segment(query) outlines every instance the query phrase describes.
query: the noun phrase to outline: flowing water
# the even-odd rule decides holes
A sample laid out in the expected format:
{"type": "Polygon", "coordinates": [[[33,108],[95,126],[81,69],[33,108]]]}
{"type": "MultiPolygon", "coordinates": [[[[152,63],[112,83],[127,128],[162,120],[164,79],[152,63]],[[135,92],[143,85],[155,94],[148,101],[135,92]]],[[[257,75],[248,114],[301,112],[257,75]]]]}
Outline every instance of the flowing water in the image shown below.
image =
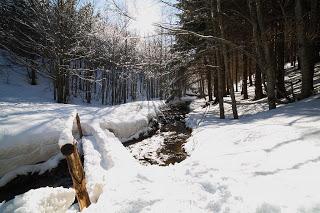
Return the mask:
{"type": "Polygon", "coordinates": [[[184,150],[183,146],[191,134],[191,129],[186,126],[185,121],[186,114],[190,112],[189,107],[190,102],[186,101],[173,104],[169,104],[162,108],[161,112],[158,116],[156,121],[154,120],[150,123],[151,129],[147,134],[142,135],[137,139],[135,139],[124,144],[133,154],[135,158],[139,160],[143,165],[154,164],[164,166],[171,164],[178,163],[184,160],[187,156],[187,154],[184,150]]]}

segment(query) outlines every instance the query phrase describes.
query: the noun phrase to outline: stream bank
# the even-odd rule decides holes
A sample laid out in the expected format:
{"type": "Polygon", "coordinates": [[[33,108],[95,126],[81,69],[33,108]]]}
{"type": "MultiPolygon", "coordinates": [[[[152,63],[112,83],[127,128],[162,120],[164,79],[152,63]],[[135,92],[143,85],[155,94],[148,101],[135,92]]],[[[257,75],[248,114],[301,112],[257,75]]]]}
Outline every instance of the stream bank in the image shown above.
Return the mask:
{"type": "MultiPolygon", "coordinates": [[[[182,146],[191,135],[191,129],[186,127],[185,122],[186,113],[189,113],[189,109],[190,101],[186,101],[173,104],[167,105],[161,109],[161,112],[156,119],[152,119],[149,123],[150,131],[146,134],[141,135],[138,139],[132,140],[124,144],[142,164],[151,165],[149,164],[164,166],[180,162],[184,160],[187,156],[187,155],[182,146]]],[[[72,187],[72,181],[68,169],[66,160],[61,160],[56,168],[54,168],[40,175],[37,173],[29,173],[25,175],[20,175],[2,187],[0,187],[0,203],[3,201],[8,201],[12,199],[17,195],[22,194],[30,190],[48,186],[54,187],[58,187],[60,186],[68,188],[72,187]]]]}
{"type": "Polygon", "coordinates": [[[72,187],[72,180],[68,170],[67,161],[64,159],[59,162],[57,167],[50,170],[40,175],[37,173],[29,173],[26,175],[19,175],[11,181],[2,187],[0,187],[0,204],[3,200],[8,201],[12,199],[17,195],[22,194],[30,190],[48,186],[53,187],[57,187],[61,186],[67,188],[72,187]]]}
{"type": "Polygon", "coordinates": [[[161,112],[158,116],[156,121],[152,120],[149,125],[151,130],[141,136],[137,139],[132,140],[125,143],[124,144],[141,164],[146,165],[156,165],[165,166],[183,161],[188,156],[183,147],[183,146],[191,135],[192,130],[185,125],[185,117],[190,111],[189,106],[191,102],[189,101],[183,101],[165,105],[161,110],[161,112]]]}

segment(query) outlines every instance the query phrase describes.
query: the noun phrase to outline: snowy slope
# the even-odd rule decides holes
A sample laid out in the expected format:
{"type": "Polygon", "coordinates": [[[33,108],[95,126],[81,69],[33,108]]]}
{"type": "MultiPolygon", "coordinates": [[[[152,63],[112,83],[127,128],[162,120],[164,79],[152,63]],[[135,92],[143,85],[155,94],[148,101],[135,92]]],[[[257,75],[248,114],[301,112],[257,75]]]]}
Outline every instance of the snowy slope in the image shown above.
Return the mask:
{"type": "Polygon", "coordinates": [[[30,80],[28,76],[28,69],[24,66],[14,63],[15,59],[11,57],[8,53],[0,49],[0,100],[13,103],[22,102],[28,103],[32,102],[34,103],[49,102],[53,102],[52,89],[51,81],[47,78],[41,75],[37,74],[37,85],[30,85],[30,80]]]}
{"type": "Polygon", "coordinates": [[[90,138],[86,138],[84,152],[91,155],[85,163],[86,169],[91,168],[91,172],[87,172],[89,180],[89,189],[92,197],[93,203],[85,212],[102,212],[106,211],[117,212],[252,212],[260,213],[291,212],[319,212],[320,197],[318,192],[320,163],[319,162],[320,102],[319,95],[302,102],[285,106],[273,111],[259,113],[236,122],[231,120],[227,121],[229,125],[204,125],[195,130],[188,146],[193,145],[190,151],[191,157],[179,164],[163,168],[155,166],[143,167],[134,162],[118,140],[109,133],[100,130],[90,138]],[[101,182],[94,190],[90,186],[93,181],[101,182]]]}
{"type": "MultiPolygon", "coordinates": [[[[91,205],[85,212],[101,212],[108,210],[115,212],[236,212],[277,213],[307,212],[312,213],[319,212],[320,197],[318,192],[320,173],[320,145],[320,100],[317,96],[302,102],[285,106],[273,111],[259,113],[236,122],[230,120],[227,125],[205,125],[196,129],[189,141],[189,146],[193,145],[193,150],[189,149],[191,156],[182,163],[164,168],[153,166],[146,167],[134,166],[128,160],[124,160],[130,167],[116,166],[112,169],[106,168],[105,185],[97,203],[91,205]]],[[[115,148],[108,152],[111,156],[115,148]]],[[[117,154],[123,151],[116,150],[117,154]]]]}
{"type": "MultiPolygon", "coordinates": [[[[319,171],[320,167],[320,96],[316,96],[305,101],[281,107],[276,110],[264,112],[235,121],[229,120],[217,124],[204,121],[193,133],[187,146],[192,157],[185,162],[191,166],[196,159],[199,166],[192,168],[193,172],[210,168],[214,170],[215,176],[220,175],[227,180],[232,180],[236,182],[229,185],[231,193],[238,196],[241,200],[241,206],[249,212],[319,212],[320,197],[318,192],[320,175],[319,171]]],[[[247,212],[243,210],[239,212],[247,212]]]]}
{"type": "MultiPolygon", "coordinates": [[[[103,119],[102,115],[114,113],[119,115],[119,119],[124,119],[126,113],[132,113],[134,109],[139,109],[138,105],[144,104],[143,109],[148,108],[146,103],[135,103],[113,108],[89,108],[82,112],[85,108],[81,107],[77,110],[83,118],[84,128],[87,136],[83,140],[85,159],[85,169],[88,182],[87,187],[93,204],[83,212],[221,212],[262,213],[284,213],[303,212],[314,213],[319,212],[320,196],[318,192],[320,175],[320,141],[320,97],[316,96],[309,99],[296,103],[280,107],[276,110],[263,112],[245,117],[238,121],[228,120],[222,121],[214,117],[202,118],[202,113],[207,109],[200,107],[196,109],[189,115],[189,119],[202,119],[201,125],[196,128],[187,145],[189,152],[191,156],[181,163],[167,167],[147,166],[140,166],[116,136],[101,125],[99,121],[103,119]]],[[[59,107],[54,110],[64,114],[67,109],[59,107]]],[[[27,208],[30,203],[22,204],[27,208]]],[[[55,104],[50,105],[53,109],[55,104]]]]}
{"type": "MultiPolygon", "coordinates": [[[[154,116],[162,102],[137,102],[111,107],[94,107],[56,104],[37,99],[37,102],[31,102],[36,94],[25,90],[22,96],[13,100],[4,90],[0,90],[0,170],[2,174],[0,185],[12,178],[17,172],[40,171],[54,166],[60,157],[55,154],[59,152],[58,140],[66,125],[69,117],[76,109],[80,116],[85,135],[83,139],[84,164],[89,194],[92,204],[85,212],[164,212],[271,213],[320,213],[320,196],[319,192],[320,168],[320,96],[315,96],[300,102],[282,106],[275,110],[267,111],[265,100],[255,102],[241,101],[239,107],[239,115],[247,115],[236,121],[229,119],[223,120],[217,119],[217,107],[202,108],[203,100],[195,100],[192,105],[193,111],[189,114],[187,122],[194,130],[185,148],[191,155],[183,162],[165,167],[139,165],[130,152],[122,146],[122,142],[147,128],[147,120],[154,116]],[[39,168],[31,164],[52,158],[39,168]]],[[[74,197],[73,192],[67,189],[47,189],[40,188],[38,192],[44,197],[38,197],[37,190],[28,192],[6,203],[0,205],[0,210],[31,212],[44,209],[52,213],[56,209],[63,212],[71,203],[74,197]],[[62,193],[60,200],[55,197],[62,193]]],[[[226,103],[226,114],[230,119],[230,104],[226,103]]],[[[4,88],[16,91],[15,87],[5,86],[4,88]]],[[[77,212],[73,206],[68,212],[77,212]]]]}

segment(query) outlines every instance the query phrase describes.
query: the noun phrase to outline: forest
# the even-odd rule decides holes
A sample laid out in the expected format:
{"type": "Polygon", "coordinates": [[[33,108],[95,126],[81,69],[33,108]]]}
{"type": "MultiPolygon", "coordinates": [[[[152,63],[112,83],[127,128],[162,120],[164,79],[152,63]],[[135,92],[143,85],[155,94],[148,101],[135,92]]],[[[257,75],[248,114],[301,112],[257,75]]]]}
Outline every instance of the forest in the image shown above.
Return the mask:
{"type": "Polygon", "coordinates": [[[177,42],[173,48],[183,55],[191,54],[180,68],[180,85],[182,86],[198,82],[199,86],[199,92],[204,96],[207,91],[209,101],[213,101],[213,95],[220,104],[220,118],[224,117],[223,96],[230,95],[232,100],[234,118],[238,118],[234,91],[238,91],[238,85],[241,81],[241,91],[244,99],[248,99],[248,84],[255,87],[255,99],[261,99],[266,95],[268,99],[269,110],[276,108],[276,104],[284,101],[288,102],[308,97],[313,94],[313,80],[315,63],[319,61],[319,22],[320,18],[319,1],[294,1],[288,0],[270,1],[254,0],[244,1],[180,1],[176,6],[183,11],[179,16],[181,28],[175,30],[177,42]],[[302,84],[301,93],[295,95],[292,91],[287,89],[287,84],[295,83],[285,80],[285,66],[288,62],[302,71],[302,84]]]}
{"type": "Polygon", "coordinates": [[[193,213],[320,213],[319,179],[320,173],[320,0],[0,0],[0,213],[45,213],[58,212],[75,213],[79,212],[150,213],[176,212],[193,213]]]}
{"type": "Polygon", "coordinates": [[[119,104],[134,100],[159,98],[163,99],[183,96],[189,89],[202,97],[208,96],[208,102],[220,103],[220,117],[224,118],[223,97],[230,95],[232,99],[234,119],[238,117],[234,91],[238,91],[240,86],[244,99],[248,98],[247,86],[255,85],[255,100],[268,96],[269,109],[274,109],[277,103],[288,102],[305,98],[313,94],[313,84],[314,66],[319,60],[320,39],[319,32],[320,9],[318,0],[300,0],[252,1],[246,0],[236,1],[226,0],[163,1],[167,6],[172,7],[176,17],[169,21],[165,20],[161,23],[154,23],[158,28],[154,34],[142,37],[129,29],[130,16],[126,12],[126,8],[116,5],[118,22],[111,21],[108,15],[95,14],[93,3],[80,4],[75,0],[59,0],[55,1],[35,0],[3,0],[1,4],[1,47],[13,54],[18,61],[29,68],[28,74],[31,84],[36,84],[37,74],[43,74],[52,80],[54,99],[59,103],[68,103],[70,98],[79,96],[88,104],[93,99],[104,104],[119,104]],[[295,95],[289,86],[294,83],[285,79],[285,66],[287,62],[301,70],[301,92],[295,95]]]}
{"type": "Polygon", "coordinates": [[[13,54],[17,62],[27,67],[31,85],[37,84],[37,75],[41,74],[52,80],[54,99],[59,103],[68,103],[70,98],[80,96],[82,100],[89,103],[94,99],[102,104],[113,105],[135,100],[140,100],[142,96],[148,99],[164,97],[167,91],[163,88],[167,85],[159,85],[167,81],[161,79],[168,77],[164,73],[165,62],[171,57],[167,46],[162,45],[167,39],[160,35],[155,35],[148,39],[140,39],[137,34],[128,31],[128,18],[118,14],[117,23],[111,23],[106,15],[94,14],[94,7],[92,3],[80,3],[74,0],[63,1],[21,0],[16,1],[6,0],[0,2],[1,18],[1,48],[13,54]]]}

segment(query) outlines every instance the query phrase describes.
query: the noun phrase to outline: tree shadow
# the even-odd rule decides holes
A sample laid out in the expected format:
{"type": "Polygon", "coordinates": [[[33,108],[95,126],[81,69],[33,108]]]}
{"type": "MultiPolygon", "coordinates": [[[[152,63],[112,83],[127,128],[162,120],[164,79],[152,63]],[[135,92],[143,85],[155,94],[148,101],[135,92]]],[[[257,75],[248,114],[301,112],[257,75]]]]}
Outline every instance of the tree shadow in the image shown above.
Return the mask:
{"type": "Polygon", "coordinates": [[[318,157],[304,161],[305,162],[298,163],[294,165],[291,167],[283,169],[277,169],[272,171],[260,172],[254,172],[254,176],[262,176],[273,175],[279,173],[283,171],[287,171],[299,169],[303,166],[308,164],[311,163],[315,163],[320,161],[320,156],[318,157]]]}
{"type": "Polygon", "coordinates": [[[277,144],[274,146],[268,149],[262,149],[266,152],[269,153],[276,150],[277,149],[278,149],[283,146],[293,143],[300,141],[302,141],[306,138],[310,136],[317,135],[319,134],[319,131],[315,131],[305,134],[302,136],[298,138],[292,140],[288,140],[281,143],[277,144]]]}
{"type": "MultiPolygon", "coordinates": [[[[230,119],[232,118],[221,119],[216,115],[212,114],[202,121],[199,125],[199,127],[203,127],[213,125],[217,127],[236,124],[246,124],[255,122],[259,121],[263,121],[275,117],[282,117],[280,116],[289,117],[299,117],[294,120],[287,123],[288,127],[293,125],[300,120],[313,117],[312,121],[316,121],[320,119],[320,95],[317,95],[305,100],[303,100],[298,102],[280,106],[276,109],[255,113],[257,114],[243,116],[238,120],[230,119]]],[[[199,120],[203,115],[203,111],[199,112],[192,112],[192,120],[199,120]]]]}

